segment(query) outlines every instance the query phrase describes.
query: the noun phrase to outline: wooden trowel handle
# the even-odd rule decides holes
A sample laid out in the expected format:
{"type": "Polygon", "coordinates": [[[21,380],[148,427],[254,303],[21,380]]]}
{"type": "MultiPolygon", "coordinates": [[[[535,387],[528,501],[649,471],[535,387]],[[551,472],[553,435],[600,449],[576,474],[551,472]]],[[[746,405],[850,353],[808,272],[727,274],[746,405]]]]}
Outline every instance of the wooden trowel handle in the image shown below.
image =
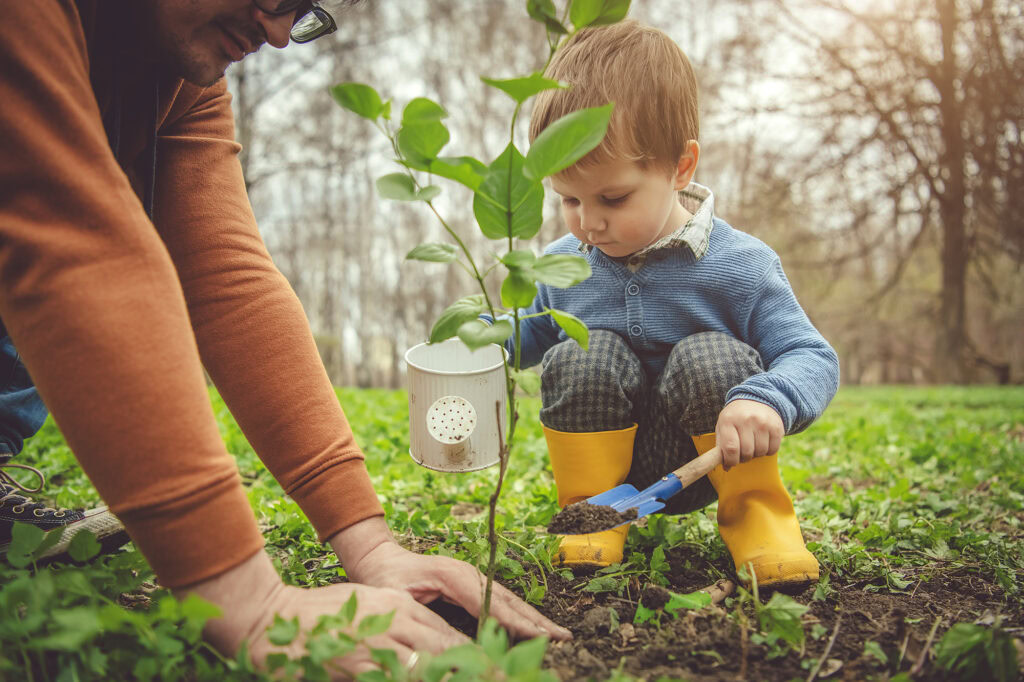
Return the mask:
{"type": "Polygon", "coordinates": [[[716,446],[672,472],[680,481],[683,488],[688,486],[711,471],[722,463],[722,456],[719,447],[716,446]]]}

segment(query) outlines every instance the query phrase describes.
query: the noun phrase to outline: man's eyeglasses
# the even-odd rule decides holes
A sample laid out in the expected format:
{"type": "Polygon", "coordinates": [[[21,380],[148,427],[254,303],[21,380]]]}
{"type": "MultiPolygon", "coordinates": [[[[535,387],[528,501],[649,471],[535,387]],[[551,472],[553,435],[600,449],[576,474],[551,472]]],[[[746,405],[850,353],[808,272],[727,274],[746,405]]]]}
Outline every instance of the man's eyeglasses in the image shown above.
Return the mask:
{"type": "Polygon", "coordinates": [[[337,24],[331,15],[322,7],[321,3],[310,0],[253,0],[255,5],[263,12],[272,16],[278,16],[295,13],[295,20],[290,35],[292,41],[299,43],[306,43],[333,32],[337,30],[337,24]]]}

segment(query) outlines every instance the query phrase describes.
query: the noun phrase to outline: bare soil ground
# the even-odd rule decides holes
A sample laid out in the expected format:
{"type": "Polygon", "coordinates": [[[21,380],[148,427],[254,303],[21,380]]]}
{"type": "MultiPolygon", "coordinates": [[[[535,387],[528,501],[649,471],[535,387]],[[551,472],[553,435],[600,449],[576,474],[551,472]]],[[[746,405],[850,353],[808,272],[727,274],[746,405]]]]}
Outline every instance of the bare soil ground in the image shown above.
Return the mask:
{"type": "MultiPolygon", "coordinates": [[[[645,586],[636,581],[628,586],[622,597],[611,593],[592,594],[579,588],[583,580],[567,581],[557,574],[548,574],[548,593],[538,610],[573,632],[573,641],[550,644],[544,664],[565,682],[608,679],[618,670],[644,680],[763,680],[767,682],[804,679],[851,680],[886,679],[894,672],[865,650],[865,642],[876,641],[891,661],[899,661],[898,671],[911,674],[914,680],[951,680],[933,662],[934,643],[955,622],[973,622],[1001,615],[1003,627],[1020,635],[1024,627],[1024,612],[1008,609],[999,587],[967,571],[947,572],[932,569],[901,594],[866,591],[864,584],[832,584],[834,590],[826,600],[813,600],[814,584],[792,598],[811,608],[804,617],[806,637],[805,650],[771,658],[769,647],[751,642],[751,628],[744,628],[722,603],[673,618],[666,615],[659,624],[631,624],[645,586]],[[826,631],[817,638],[810,636],[815,623],[826,631]],[[816,673],[811,659],[825,659],[816,673]],[[609,609],[616,611],[618,625],[614,624],[609,609]]],[[[680,550],[669,552],[671,590],[682,593],[709,588],[681,569],[685,561],[703,561],[680,550]]],[[[476,623],[463,612],[457,615],[450,611],[441,611],[457,627],[471,634],[476,623]]],[[[747,622],[756,621],[750,611],[747,622]]]]}

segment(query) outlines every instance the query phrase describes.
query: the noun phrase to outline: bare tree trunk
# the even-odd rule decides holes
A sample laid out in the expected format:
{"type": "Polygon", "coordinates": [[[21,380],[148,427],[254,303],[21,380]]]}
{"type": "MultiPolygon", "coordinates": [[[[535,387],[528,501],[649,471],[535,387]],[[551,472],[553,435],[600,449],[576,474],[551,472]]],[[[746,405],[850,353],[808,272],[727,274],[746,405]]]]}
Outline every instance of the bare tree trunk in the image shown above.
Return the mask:
{"type": "Polygon", "coordinates": [[[941,318],[936,359],[941,381],[952,383],[963,383],[968,379],[967,356],[968,337],[965,320],[966,276],[969,257],[965,221],[965,149],[962,127],[962,110],[959,102],[956,81],[959,71],[956,61],[955,40],[959,25],[955,0],[938,0],[937,6],[941,29],[942,57],[935,84],[940,93],[942,122],[941,129],[944,148],[941,156],[944,190],[938,197],[942,230],[942,279],[940,312],[941,318]]]}

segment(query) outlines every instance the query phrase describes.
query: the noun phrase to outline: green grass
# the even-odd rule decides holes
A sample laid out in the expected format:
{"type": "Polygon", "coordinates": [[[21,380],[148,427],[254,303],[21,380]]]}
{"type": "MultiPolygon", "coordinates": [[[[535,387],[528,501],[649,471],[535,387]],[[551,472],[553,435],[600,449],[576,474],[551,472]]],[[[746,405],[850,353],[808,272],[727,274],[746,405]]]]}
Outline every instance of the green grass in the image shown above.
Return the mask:
{"type": "MultiPolygon", "coordinates": [[[[824,570],[815,598],[825,599],[838,583],[876,592],[909,592],[938,571],[969,571],[1000,587],[1008,610],[1024,609],[1024,533],[1024,388],[843,388],[824,417],[805,432],[785,439],[780,460],[805,533],[824,570]]],[[[78,568],[52,567],[36,572],[4,565],[0,577],[0,679],[256,679],[243,663],[220,659],[199,641],[198,631],[207,614],[199,604],[178,604],[150,584],[152,574],[134,550],[78,568]]],[[[366,456],[367,465],[396,536],[419,551],[441,553],[483,565],[486,555],[486,505],[497,474],[494,470],[465,474],[441,474],[418,467],[408,455],[407,406],[405,392],[343,389],[337,392],[366,456]]],[[[542,601],[553,541],[542,529],[556,509],[556,498],[537,415],[539,400],[523,399],[517,444],[499,509],[498,525],[504,534],[500,578],[519,583],[529,600],[542,601]]],[[[235,454],[269,549],[286,581],[301,585],[322,585],[344,575],[334,556],[318,543],[304,516],[262,466],[218,397],[213,402],[228,450],[235,454]]],[[[694,562],[694,572],[705,572],[708,583],[719,577],[725,550],[717,535],[713,506],[681,519],[653,516],[645,528],[632,527],[626,561],[615,570],[580,582],[580,590],[619,591],[629,575],[664,583],[665,551],[680,547],[707,560],[694,562]]],[[[51,419],[19,460],[44,470],[51,503],[62,506],[81,506],[99,502],[51,419]]]]}

